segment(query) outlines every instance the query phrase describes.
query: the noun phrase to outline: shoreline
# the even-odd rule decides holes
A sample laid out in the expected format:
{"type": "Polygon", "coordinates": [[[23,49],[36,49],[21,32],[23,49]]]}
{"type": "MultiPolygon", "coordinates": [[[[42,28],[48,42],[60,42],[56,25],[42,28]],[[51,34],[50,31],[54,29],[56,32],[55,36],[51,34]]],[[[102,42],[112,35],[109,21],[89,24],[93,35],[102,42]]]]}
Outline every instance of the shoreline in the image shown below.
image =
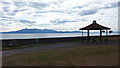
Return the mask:
{"type": "MultiPolygon", "coordinates": [[[[82,36],[67,36],[69,37],[65,36],[67,37],[52,37],[40,38],[31,38],[19,39],[0,39],[0,41],[9,40],[21,40],[34,39],[44,39],[57,38],[77,38],[77,37],[81,38],[82,36]]],[[[119,36],[120,36],[120,34],[115,34],[117,35],[108,35],[108,37],[119,36]]],[[[99,37],[99,35],[94,35],[96,36],[89,36],[92,37],[99,37]]],[[[101,36],[104,37],[106,37],[106,35],[101,36]]],[[[87,37],[88,36],[83,36],[83,37],[87,37]]]]}
{"type": "MultiPolygon", "coordinates": [[[[0,40],[6,40],[19,39],[29,39],[42,38],[42,39],[45,38],[61,38],[74,37],[82,37],[82,35],[81,33],[52,33],[54,34],[50,33],[51,34],[48,33],[46,34],[7,34],[9,35],[5,34],[4,34],[0,36],[0,40]]],[[[96,35],[96,33],[92,33],[92,34],[89,35],[92,36],[99,36],[98,32],[96,35]]],[[[119,33],[112,33],[114,34],[109,34],[109,36],[116,35],[120,35],[119,33]]],[[[84,34],[83,35],[85,37],[88,35],[86,33],[84,34]]],[[[106,36],[105,32],[103,35],[102,33],[102,36],[106,36]]]]}
{"type": "MultiPolygon", "coordinates": [[[[87,36],[83,36],[85,37],[67,37],[53,38],[40,38],[26,39],[14,39],[4,40],[0,40],[2,42],[2,46],[16,45],[23,45],[36,44],[40,44],[53,43],[59,43],[57,42],[61,43],[59,42],[65,42],[78,41],[87,40],[87,36]]],[[[120,35],[109,35],[108,38],[111,37],[120,37],[120,35]]],[[[90,38],[94,38],[93,37],[98,39],[101,37],[97,36],[90,36],[90,38]]],[[[106,36],[102,36],[102,38],[106,38],[106,36]]]]}

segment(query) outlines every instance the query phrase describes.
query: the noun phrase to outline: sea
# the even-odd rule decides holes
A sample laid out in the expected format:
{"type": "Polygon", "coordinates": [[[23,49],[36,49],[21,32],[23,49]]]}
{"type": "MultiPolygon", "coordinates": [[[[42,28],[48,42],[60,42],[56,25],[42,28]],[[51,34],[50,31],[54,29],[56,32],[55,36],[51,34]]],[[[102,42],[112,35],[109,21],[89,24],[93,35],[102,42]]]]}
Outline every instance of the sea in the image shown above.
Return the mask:
{"type": "MultiPolygon", "coordinates": [[[[27,39],[40,38],[54,38],[67,37],[81,37],[82,35],[82,33],[34,33],[36,34],[32,33],[22,33],[18,34],[0,34],[0,40],[13,39],[27,39]]],[[[98,36],[101,34],[97,33],[90,33],[90,36],[98,36]]],[[[111,35],[119,35],[120,33],[110,33],[112,34],[108,34],[111,35]]],[[[83,36],[87,36],[87,33],[83,33],[83,36]]],[[[103,36],[107,34],[103,33],[102,33],[103,36]]]]}

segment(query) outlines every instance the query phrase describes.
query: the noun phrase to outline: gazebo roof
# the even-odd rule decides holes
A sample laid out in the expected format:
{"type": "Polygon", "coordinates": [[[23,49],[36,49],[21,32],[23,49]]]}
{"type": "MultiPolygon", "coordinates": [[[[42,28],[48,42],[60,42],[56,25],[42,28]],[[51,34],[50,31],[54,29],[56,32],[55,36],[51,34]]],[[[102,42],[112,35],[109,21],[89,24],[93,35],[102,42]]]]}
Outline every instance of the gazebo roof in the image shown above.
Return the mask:
{"type": "Polygon", "coordinates": [[[95,20],[94,19],[93,23],[85,27],[78,29],[81,30],[99,30],[108,29],[112,29],[108,27],[107,27],[97,24],[95,20]]]}

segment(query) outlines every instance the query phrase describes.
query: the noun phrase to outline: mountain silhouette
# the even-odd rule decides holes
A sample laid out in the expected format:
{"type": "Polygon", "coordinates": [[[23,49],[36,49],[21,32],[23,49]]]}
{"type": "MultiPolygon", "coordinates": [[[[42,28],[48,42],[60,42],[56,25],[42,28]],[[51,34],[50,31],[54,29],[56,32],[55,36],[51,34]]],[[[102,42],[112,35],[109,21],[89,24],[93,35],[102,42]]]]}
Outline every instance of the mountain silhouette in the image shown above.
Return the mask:
{"type": "Polygon", "coordinates": [[[5,32],[1,32],[4,33],[82,33],[79,31],[57,31],[49,29],[20,29],[22,30],[15,31],[5,32]]]}

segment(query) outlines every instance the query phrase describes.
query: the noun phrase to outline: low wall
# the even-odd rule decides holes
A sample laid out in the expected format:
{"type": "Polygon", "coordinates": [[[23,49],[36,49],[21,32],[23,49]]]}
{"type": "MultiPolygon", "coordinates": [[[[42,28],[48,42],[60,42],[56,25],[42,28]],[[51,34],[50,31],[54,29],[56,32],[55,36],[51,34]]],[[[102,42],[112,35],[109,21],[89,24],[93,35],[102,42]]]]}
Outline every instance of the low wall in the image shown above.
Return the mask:
{"type": "MultiPolygon", "coordinates": [[[[42,38],[28,39],[15,39],[5,40],[1,40],[2,42],[2,46],[16,45],[25,45],[34,44],[38,44],[51,43],[64,42],[76,41],[81,40],[87,40],[87,37],[64,37],[60,38],[42,38]]],[[[90,36],[92,37],[96,37],[97,38],[98,37],[99,39],[99,36],[90,36]]],[[[115,36],[119,36],[117,35],[113,35],[115,36]]],[[[109,36],[109,37],[113,37],[113,36],[109,36]]],[[[104,35],[104,37],[105,37],[105,36],[104,35]]]]}

